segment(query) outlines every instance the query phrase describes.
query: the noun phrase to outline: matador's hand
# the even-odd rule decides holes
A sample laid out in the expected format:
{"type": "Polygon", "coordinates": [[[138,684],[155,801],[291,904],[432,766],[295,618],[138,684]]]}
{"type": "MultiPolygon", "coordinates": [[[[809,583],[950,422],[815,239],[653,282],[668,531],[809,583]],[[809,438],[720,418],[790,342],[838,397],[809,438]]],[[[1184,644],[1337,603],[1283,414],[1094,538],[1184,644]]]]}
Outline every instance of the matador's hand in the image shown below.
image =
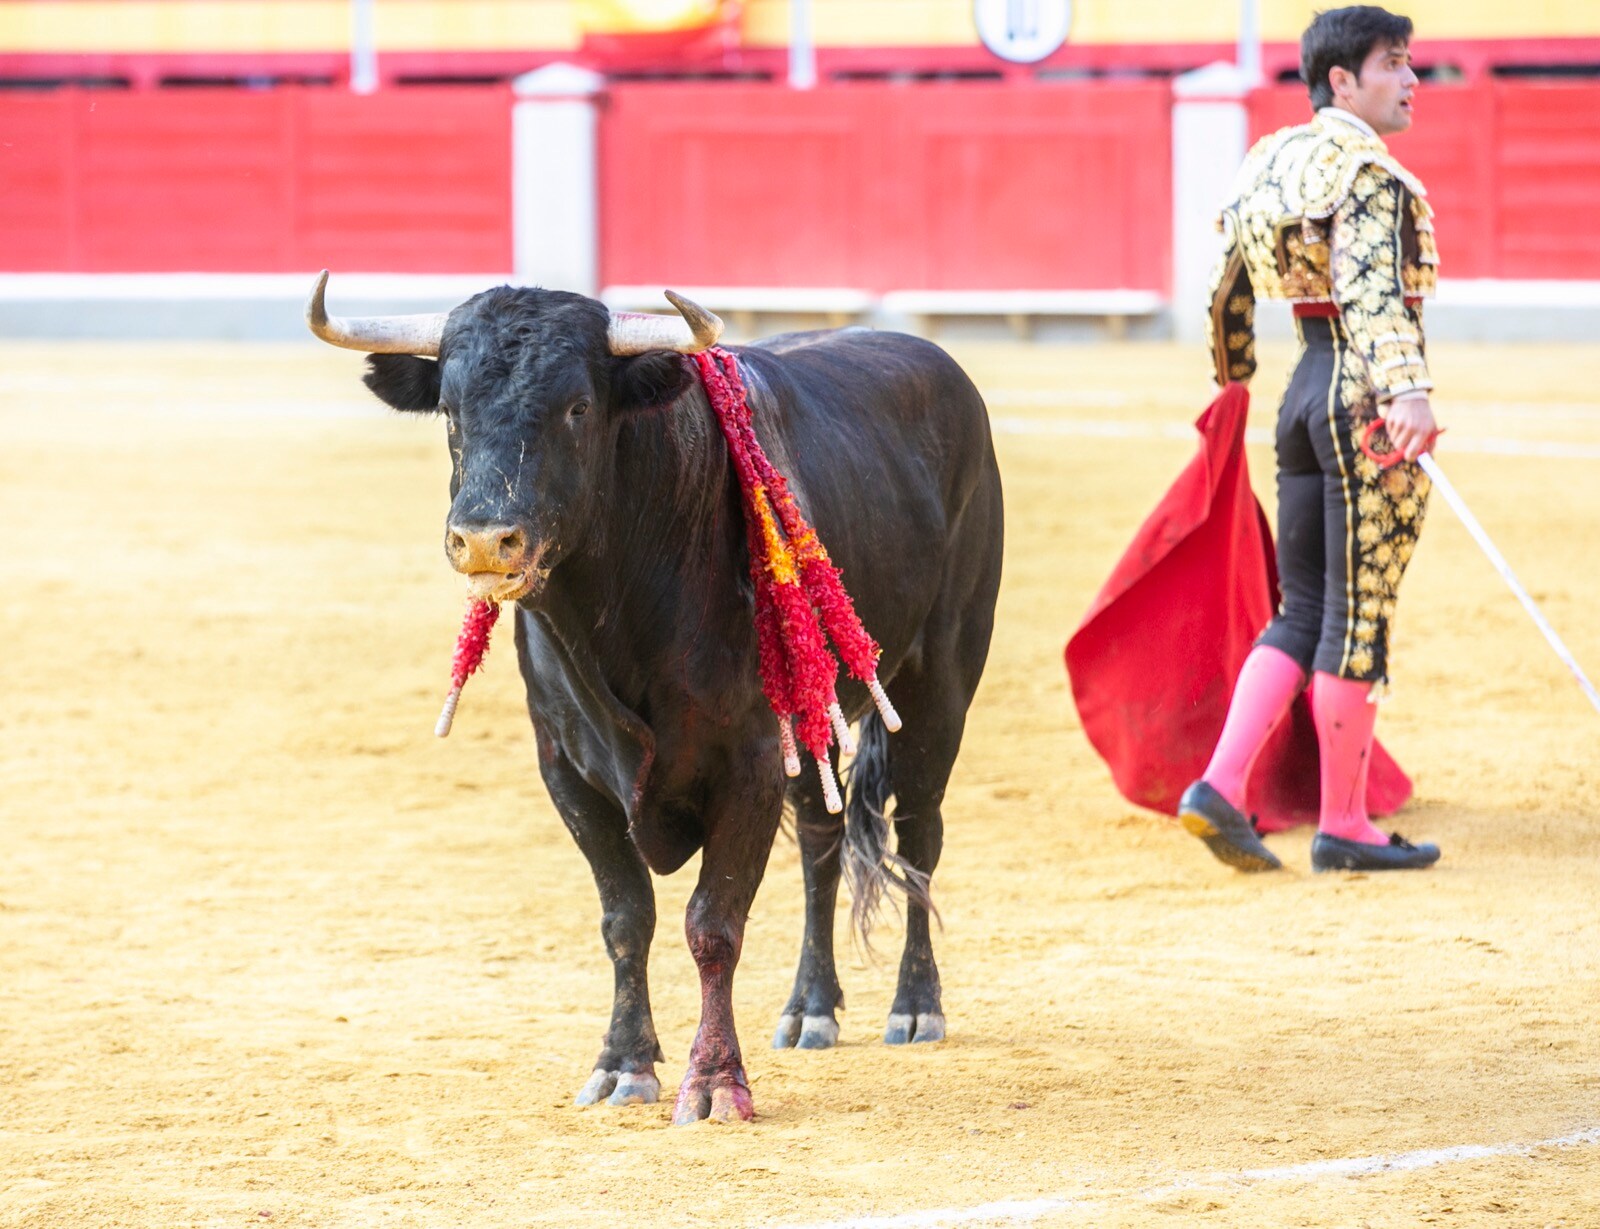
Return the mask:
{"type": "Polygon", "coordinates": [[[1427,392],[1418,391],[1400,395],[1391,401],[1384,418],[1386,432],[1396,449],[1402,453],[1407,461],[1415,461],[1417,457],[1430,448],[1439,429],[1436,423],[1427,392]]]}

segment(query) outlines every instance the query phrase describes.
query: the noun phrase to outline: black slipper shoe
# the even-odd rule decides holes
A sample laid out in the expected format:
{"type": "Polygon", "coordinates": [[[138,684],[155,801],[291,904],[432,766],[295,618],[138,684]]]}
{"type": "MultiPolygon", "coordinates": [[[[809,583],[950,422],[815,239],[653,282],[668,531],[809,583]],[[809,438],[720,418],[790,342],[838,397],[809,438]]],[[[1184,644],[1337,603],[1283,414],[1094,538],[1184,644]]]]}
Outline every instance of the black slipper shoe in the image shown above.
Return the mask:
{"type": "Polygon", "coordinates": [[[1311,863],[1314,871],[1343,870],[1365,871],[1419,869],[1433,865],[1440,857],[1440,849],[1434,844],[1414,845],[1396,833],[1391,835],[1387,845],[1375,845],[1336,837],[1318,832],[1311,845],[1311,863]]]}
{"type": "Polygon", "coordinates": [[[1201,839],[1218,860],[1241,871],[1256,872],[1281,868],[1281,861],[1264,845],[1249,819],[1232,805],[1213,787],[1202,779],[1189,785],[1179,801],[1179,820],[1188,831],[1201,839]]]}

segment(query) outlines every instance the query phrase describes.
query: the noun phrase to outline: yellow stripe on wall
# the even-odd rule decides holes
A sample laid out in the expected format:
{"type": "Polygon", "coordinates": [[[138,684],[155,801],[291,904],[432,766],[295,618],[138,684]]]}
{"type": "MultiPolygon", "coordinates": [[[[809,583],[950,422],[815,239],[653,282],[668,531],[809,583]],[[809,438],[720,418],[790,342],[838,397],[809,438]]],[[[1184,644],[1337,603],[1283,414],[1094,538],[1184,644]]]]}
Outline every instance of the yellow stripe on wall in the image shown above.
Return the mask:
{"type": "MultiPolygon", "coordinates": [[[[67,3],[28,0],[0,4],[0,53],[113,53],[136,54],[235,53],[283,53],[349,50],[352,17],[348,0],[77,0],[67,3]]],[[[376,0],[375,32],[380,51],[438,51],[514,49],[569,50],[580,43],[571,0],[376,0]]]]}
{"type": "MultiPolygon", "coordinates": [[[[978,43],[971,0],[812,0],[813,41],[820,46],[878,47],[883,46],[970,46],[978,43]]],[[[753,47],[787,47],[791,17],[789,0],[747,0],[743,25],[745,45],[753,47]]]]}
{"type": "MultiPolygon", "coordinates": [[[[972,0],[812,0],[814,38],[819,46],[970,46],[978,43],[972,13],[972,0]]],[[[1542,0],[1521,6],[1498,0],[1394,0],[1393,9],[1413,17],[1419,43],[1433,39],[1600,37],[1600,0],[1542,0]]],[[[1090,45],[1231,42],[1238,38],[1238,0],[1074,0],[1070,42],[1090,45]]],[[[1337,6],[1338,0],[1261,0],[1261,34],[1266,41],[1296,41],[1316,11],[1337,6]]],[[[745,33],[747,45],[775,47],[787,44],[790,16],[790,0],[746,0],[745,33]]]]}
{"type": "MultiPolygon", "coordinates": [[[[261,53],[347,50],[350,36],[349,0],[6,0],[0,3],[0,53],[261,53]]],[[[380,51],[569,50],[578,47],[583,28],[603,29],[607,11],[625,12],[636,30],[641,0],[376,0],[376,25],[380,51]]],[[[812,0],[814,38],[821,47],[971,47],[977,45],[971,0],[812,0]]],[[[1395,7],[1414,18],[1420,46],[1433,39],[1600,37],[1600,0],[1544,0],[1518,5],[1499,0],[1396,0],[1395,7]]],[[[1237,36],[1238,0],[1075,0],[1070,42],[1085,44],[1232,42],[1237,36]]],[[[790,0],[746,0],[743,21],[746,46],[781,47],[788,43],[790,0]]],[[[1315,10],[1337,0],[1261,0],[1262,36],[1269,41],[1295,41],[1315,10]]],[[[691,9],[698,0],[650,0],[675,9],[691,9]]]]}
{"type": "Polygon", "coordinates": [[[377,0],[375,25],[378,51],[573,50],[580,44],[574,0],[377,0]]]}
{"type": "MultiPolygon", "coordinates": [[[[885,47],[900,46],[973,46],[978,44],[971,0],[812,0],[814,38],[819,46],[885,47]]],[[[1236,37],[1236,0],[1200,0],[1176,5],[1159,0],[1079,0],[1074,4],[1070,41],[1077,43],[1184,42],[1230,41],[1236,37]]],[[[745,22],[746,43],[756,46],[784,46],[787,42],[790,17],[789,0],[749,0],[745,22]]]]}
{"type": "MultiPolygon", "coordinates": [[[[1595,0],[1536,0],[1522,4],[1496,0],[1393,0],[1384,7],[1412,18],[1416,31],[1413,39],[1420,45],[1431,39],[1591,38],[1600,36],[1600,4],[1595,0]]],[[[1338,0],[1312,3],[1307,0],[1261,0],[1262,37],[1270,41],[1296,41],[1316,10],[1338,7],[1338,0]]]]}
{"type": "Polygon", "coordinates": [[[32,53],[92,52],[117,53],[303,51],[349,47],[350,13],[346,0],[282,0],[278,3],[250,3],[243,0],[175,3],[158,0],[78,0],[72,3],[8,3],[0,6],[0,51],[32,53]]]}

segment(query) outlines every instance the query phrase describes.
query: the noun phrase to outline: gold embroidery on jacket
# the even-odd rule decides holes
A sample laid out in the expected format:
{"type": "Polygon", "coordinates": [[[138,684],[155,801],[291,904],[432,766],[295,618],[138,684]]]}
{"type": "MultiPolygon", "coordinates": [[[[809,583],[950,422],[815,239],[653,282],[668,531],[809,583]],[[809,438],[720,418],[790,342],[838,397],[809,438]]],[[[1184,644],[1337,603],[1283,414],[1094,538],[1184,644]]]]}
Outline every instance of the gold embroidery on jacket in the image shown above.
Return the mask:
{"type": "Polygon", "coordinates": [[[1257,297],[1337,305],[1352,346],[1365,362],[1364,380],[1380,400],[1433,387],[1423,355],[1420,312],[1404,302],[1434,294],[1438,256],[1430,210],[1422,185],[1394,159],[1380,139],[1344,122],[1319,116],[1310,123],[1284,129],[1255,143],[1235,182],[1236,200],[1223,211],[1219,224],[1226,237],[1226,248],[1213,273],[1207,334],[1217,380],[1247,379],[1254,373],[1253,304],[1257,297]]]}
{"type": "Polygon", "coordinates": [[[1234,229],[1225,218],[1223,230],[1228,237],[1223,257],[1214,269],[1211,284],[1211,310],[1207,317],[1207,341],[1213,356],[1214,373],[1219,385],[1231,381],[1248,381],[1255,372],[1254,327],[1254,297],[1234,229]]]}

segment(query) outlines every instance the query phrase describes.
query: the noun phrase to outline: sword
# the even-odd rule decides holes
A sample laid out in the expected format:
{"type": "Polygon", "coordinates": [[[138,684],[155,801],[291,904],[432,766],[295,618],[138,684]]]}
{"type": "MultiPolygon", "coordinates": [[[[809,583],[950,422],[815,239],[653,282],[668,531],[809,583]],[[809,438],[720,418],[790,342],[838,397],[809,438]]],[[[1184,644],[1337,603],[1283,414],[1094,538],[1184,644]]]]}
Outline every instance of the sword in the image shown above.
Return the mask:
{"type": "MultiPolygon", "coordinates": [[[[1534,600],[1518,580],[1507,562],[1430,452],[1423,452],[1416,461],[1461,521],[1537,626],[1559,658],[1568,668],[1595,709],[1600,713],[1600,693],[1586,675],[1574,656],[1542,613],[1534,600]]],[[[1404,459],[1398,449],[1383,453],[1375,451],[1369,443],[1374,432],[1383,426],[1382,419],[1376,419],[1364,430],[1360,445],[1364,453],[1382,468],[1388,468],[1404,459]]]]}

